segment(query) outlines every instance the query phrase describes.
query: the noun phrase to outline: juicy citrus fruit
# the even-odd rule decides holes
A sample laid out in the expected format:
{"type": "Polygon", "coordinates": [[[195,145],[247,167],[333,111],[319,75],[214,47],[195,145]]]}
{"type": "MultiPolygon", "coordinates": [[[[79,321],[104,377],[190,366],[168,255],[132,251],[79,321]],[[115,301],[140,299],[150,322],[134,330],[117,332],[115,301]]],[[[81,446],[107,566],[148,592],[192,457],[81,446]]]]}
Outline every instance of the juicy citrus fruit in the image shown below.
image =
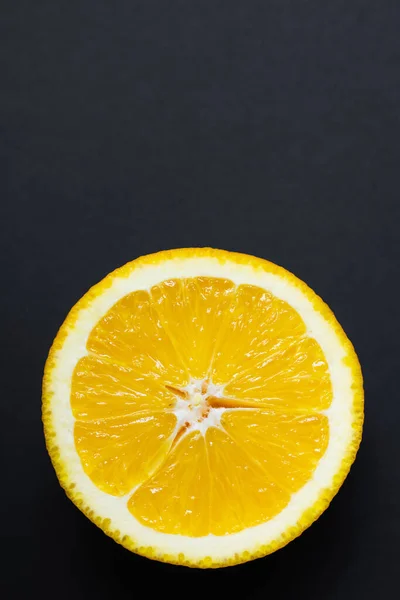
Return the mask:
{"type": "Polygon", "coordinates": [[[301,533],[323,512],[341,485],[353,461],[360,441],[363,418],[362,374],[352,346],[329,308],[302,282],[282,268],[254,257],[210,249],[181,249],[141,257],[110,274],[86,294],[71,311],[56,337],[44,371],[43,418],[48,450],[62,486],[75,504],[110,536],[130,550],[155,559],[193,566],[226,566],[271,553],[301,533]]]}

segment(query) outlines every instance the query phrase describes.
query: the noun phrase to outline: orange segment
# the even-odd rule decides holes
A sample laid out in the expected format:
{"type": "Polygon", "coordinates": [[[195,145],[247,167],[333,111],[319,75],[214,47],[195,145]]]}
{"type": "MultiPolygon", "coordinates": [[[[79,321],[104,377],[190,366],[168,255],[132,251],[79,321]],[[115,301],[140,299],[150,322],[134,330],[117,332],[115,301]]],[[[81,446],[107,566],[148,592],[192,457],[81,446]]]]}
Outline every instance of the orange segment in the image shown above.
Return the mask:
{"type": "Polygon", "coordinates": [[[222,535],[234,533],[269,520],[281,511],[288,503],[292,494],[300,489],[310,478],[327,447],[329,432],[327,417],[320,415],[296,415],[257,410],[230,410],[222,415],[221,423],[225,431],[211,426],[203,437],[199,432],[190,434],[181,440],[157,473],[134,493],[128,504],[130,511],[140,522],[165,533],[178,533],[191,536],[222,535]]]}
{"type": "Polygon", "coordinates": [[[287,504],[291,495],[276,484],[257,461],[222,430],[212,427],[207,430],[205,438],[198,432],[189,434],[178,443],[166,462],[152,478],[136,490],[128,504],[128,508],[140,522],[164,533],[177,533],[190,536],[202,536],[210,534],[223,535],[236,532],[265,521],[273,516],[287,504]]]}
{"type": "Polygon", "coordinates": [[[183,386],[188,382],[189,377],[157,315],[148,292],[144,291],[139,291],[128,294],[116,303],[92,330],[87,343],[88,350],[98,355],[137,369],[144,374],[162,378],[164,383],[183,386]]]}
{"type": "Polygon", "coordinates": [[[228,433],[240,447],[244,449],[262,465],[265,470],[278,485],[292,493],[298,491],[311,477],[319,461],[326,451],[329,439],[329,426],[327,417],[321,414],[303,415],[260,410],[238,410],[233,411],[229,410],[222,415],[221,423],[228,433]]]}
{"type": "Polygon", "coordinates": [[[268,406],[274,403],[282,406],[325,409],[331,404],[332,392],[328,367],[321,348],[315,340],[307,337],[304,323],[296,311],[287,304],[261,289],[251,285],[242,285],[237,288],[235,300],[231,305],[214,357],[212,375],[213,382],[225,385],[224,396],[240,399],[251,399],[262,405],[268,406]]]}
{"type": "Polygon", "coordinates": [[[216,428],[207,429],[206,437],[209,459],[210,471],[212,475],[211,488],[210,533],[217,535],[231,534],[264,522],[274,516],[286,506],[290,499],[290,494],[274,482],[255,456],[239,445],[225,432],[216,428]]]}
{"type": "Polygon", "coordinates": [[[171,437],[176,424],[176,417],[172,413],[147,411],[133,415],[94,421],[76,421],[74,429],[75,445],[85,471],[90,478],[100,489],[109,494],[120,496],[132,490],[134,486],[149,478],[165,458],[170,448],[172,441],[171,437]]]}
{"type": "Polygon", "coordinates": [[[306,336],[294,341],[286,339],[279,340],[276,346],[276,352],[269,357],[259,358],[250,370],[240,372],[224,389],[225,394],[239,399],[255,399],[260,405],[304,409],[326,410],[330,405],[332,400],[332,388],[327,364],[321,348],[315,340],[306,336]]]}
{"type": "Polygon", "coordinates": [[[127,415],[138,411],[149,410],[157,410],[174,406],[177,397],[156,379],[144,376],[127,365],[121,364],[113,364],[107,360],[88,355],[79,360],[75,369],[72,380],[71,404],[74,417],[81,420],[90,419],[99,419],[127,415]]]}
{"type": "Polygon", "coordinates": [[[210,477],[204,437],[197,432],[186,436],[176,445],[163,466],[151,479],[139,487],[128,502],[128,507],[132,514],[144,524],[162,532],[193,536],[207,535],[209,531],[210,491],[210,477]]]}
{"type": "Polygon", "coordinates": [[[155,303],[161,321],[192,378],[197,379],[208,377],[213,356],[218,333],[234,296],[235,287],[232,281],[221,279],[202,277],[166,281],[151,288],[151,296],[155,303]]]}
{"type": "Polygon", "coordinates": [[[242,285],[237,288],[234,301],[229,308],[229,312],[227,316],[224,334],[221,338],[215,353],[212,376],[214,382],[225,384],[258,366],[273,353],[282,349],[282,338],[285,338],[285,348],[305,333],[305,326],[299,315],[286,303],[276,298],[266,291],[251,285],[242,285]]]}

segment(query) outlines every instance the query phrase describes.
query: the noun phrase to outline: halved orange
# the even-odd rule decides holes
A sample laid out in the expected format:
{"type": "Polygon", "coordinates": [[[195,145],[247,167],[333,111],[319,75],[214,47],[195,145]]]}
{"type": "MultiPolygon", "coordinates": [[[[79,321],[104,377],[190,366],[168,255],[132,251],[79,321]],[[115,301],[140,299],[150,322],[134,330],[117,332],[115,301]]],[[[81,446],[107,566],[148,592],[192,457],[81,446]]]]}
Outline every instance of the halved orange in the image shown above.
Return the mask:
{"type": "Polygon", "coordinates": [[[47,446],[61,484],[74,503],[106,533],[132,551],[155,559],[192,566],[215,567],[238,563],[271,553],[297,536],[320,515],[340,487],[354,459],[361,437],[363,414],[362,376],[355,351],[330,310],[306,285],[281,267],[254,257],[210,249],[180,249],[142,257],[113,272],[93,288],[74,306],[56,337],[44,370],[43,417],[47,446]]]}

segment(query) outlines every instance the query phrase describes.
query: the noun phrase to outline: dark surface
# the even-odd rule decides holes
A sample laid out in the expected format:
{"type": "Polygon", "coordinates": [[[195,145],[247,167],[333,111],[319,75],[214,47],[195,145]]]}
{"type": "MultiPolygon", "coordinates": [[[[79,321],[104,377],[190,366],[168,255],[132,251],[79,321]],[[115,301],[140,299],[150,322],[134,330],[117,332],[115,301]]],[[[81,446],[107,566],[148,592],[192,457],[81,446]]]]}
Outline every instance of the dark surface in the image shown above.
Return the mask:
{"type": "Polygon", "coordinates": [[[79,1],[75,2],[13,0],[1,3],[0,170],[2,289],[0,300],[3,333],[1,346],[2,556],[1,597],[6,600],[40,594],[40,598],[135,598],[144,584],[150,597],[167,593],[181,598],[198,591],[208,597],[319,599],[397,598],[400,530],[399,486],[399,310],[400,10],[398,2],[294,0],[79,1]],[[357,349],[365,375],[366,417],[364,440],[351,474],[329,510],[302,537],[272,556],[242,566],[213,572],[201,572],[155,563],[129,553],[98,530],[64,497],[45,451],[40,416],[41,376],[46,355],[59,325],[78,298],[109,271],[135,257],[163,248],[208,245],[250,253],[278,262],[301,277],[329,303],[357,349]]]}

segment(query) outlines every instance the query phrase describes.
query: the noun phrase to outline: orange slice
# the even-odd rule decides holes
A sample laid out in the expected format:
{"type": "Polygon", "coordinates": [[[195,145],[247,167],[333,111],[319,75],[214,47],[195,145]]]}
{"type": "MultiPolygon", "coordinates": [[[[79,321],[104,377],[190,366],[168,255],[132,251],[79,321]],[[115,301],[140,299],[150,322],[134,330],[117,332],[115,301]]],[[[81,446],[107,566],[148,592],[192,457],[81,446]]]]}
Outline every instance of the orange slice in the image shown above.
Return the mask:
{"type": "Polygon", "coordinates": [[[234,564],[273,552],[301,533],[325,509],[345,478],[354,459],[361,437],[363,414],[362,376],[355,352],[330,310],[305,284],[280,267],[253,257],[209,249],[185,249],[158,253],[129,263],[92,288],[71,311],[52,346],[44,374],[43,417],[47,446],[61,484],[75,504],[112,537],[131,550],[158,560],[201,567],[234,564]]]}

